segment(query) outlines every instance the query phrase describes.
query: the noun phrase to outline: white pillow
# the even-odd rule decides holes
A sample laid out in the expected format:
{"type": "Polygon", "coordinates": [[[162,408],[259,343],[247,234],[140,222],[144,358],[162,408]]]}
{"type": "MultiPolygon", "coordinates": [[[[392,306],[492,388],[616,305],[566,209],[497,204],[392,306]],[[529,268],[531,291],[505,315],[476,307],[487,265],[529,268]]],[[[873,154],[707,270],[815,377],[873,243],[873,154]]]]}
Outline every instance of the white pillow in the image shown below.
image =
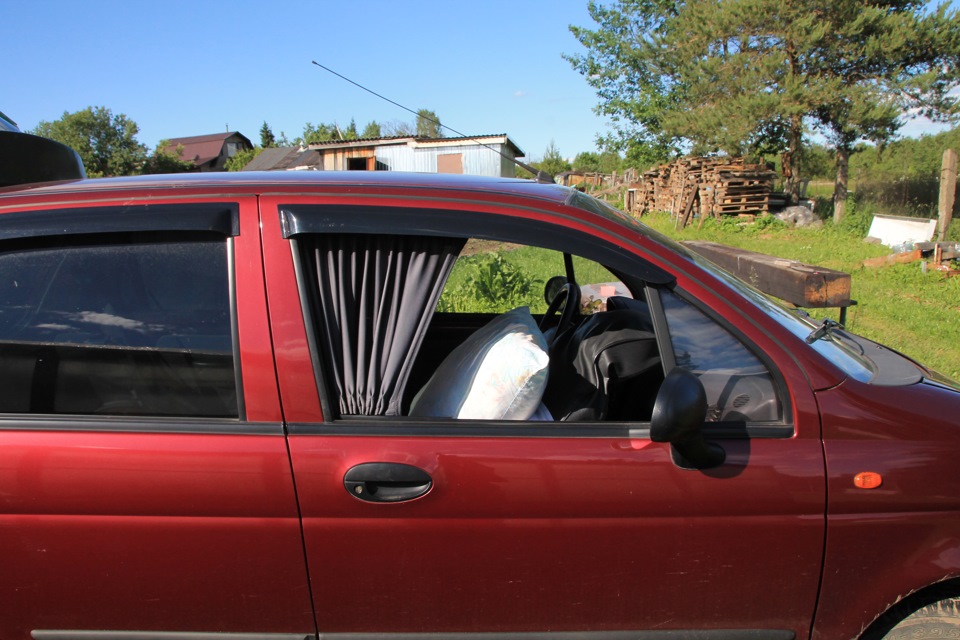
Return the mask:
{"type": "Polygon", "coordinates": [[[473,334],[447,356],[427,383],[413,399],[410,416],[481,419],[526,420],[532,416],[539,406],[546,385],[549,361],[546,342],[527,307],[521,307],[499,316],[473,334]]]}

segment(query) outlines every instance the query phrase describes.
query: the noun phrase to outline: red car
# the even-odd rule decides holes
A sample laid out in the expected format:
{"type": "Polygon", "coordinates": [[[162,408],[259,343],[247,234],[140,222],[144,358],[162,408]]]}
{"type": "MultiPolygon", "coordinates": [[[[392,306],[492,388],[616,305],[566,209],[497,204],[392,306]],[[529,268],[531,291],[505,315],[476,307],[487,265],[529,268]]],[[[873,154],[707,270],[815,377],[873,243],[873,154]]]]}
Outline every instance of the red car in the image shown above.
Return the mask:
{"type": "Polygon", "coordinates": [[[371,172],[280,172],[65,181],[0,188],[0,639],[293,639],[452,638],[549,640],[938,637],[958,633],[960,584],[960,394],[954,385],[893,351],[780,306],[635,220],[575,190],[527,181],[371,172]],[[514,255],[552,269],[529,303],[529,282],[514,255]],[[578,283],[603,283],[587,314],[578,283]]]}

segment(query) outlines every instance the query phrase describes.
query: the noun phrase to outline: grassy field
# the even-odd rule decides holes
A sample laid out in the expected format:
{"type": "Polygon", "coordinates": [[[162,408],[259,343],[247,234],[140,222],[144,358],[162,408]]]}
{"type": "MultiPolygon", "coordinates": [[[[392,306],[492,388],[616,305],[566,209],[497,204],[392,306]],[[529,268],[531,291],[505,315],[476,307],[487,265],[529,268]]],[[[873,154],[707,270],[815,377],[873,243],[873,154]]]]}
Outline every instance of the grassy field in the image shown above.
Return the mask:
{"type": "MultiPolygon", "coordinates": [[[[864,243],[863,238],[865,220],[856,220],[858,214],[854,212],[851,221],[841,229],[829,224],[819,229],[791,229],[780,223],[740,226],[730,221],[721,225],[707,220],[700,231],[693,225],[678,231],[667,214],[644,216],[644,223],[678,240],[707,240],[851,273],[852,298],[858,302],[847,313],[847,329],[887,345],[955,379],[960,380],[960,277],[949,278],[931,268],[930,264],[925,273],[920,262],[876,268],[864,268],[861,263],[867,258],[890,254],[889,248],[864,243]]],[[[838,319],[838,309],[810,309],[815,318],[828,317],[838,319]]]]}

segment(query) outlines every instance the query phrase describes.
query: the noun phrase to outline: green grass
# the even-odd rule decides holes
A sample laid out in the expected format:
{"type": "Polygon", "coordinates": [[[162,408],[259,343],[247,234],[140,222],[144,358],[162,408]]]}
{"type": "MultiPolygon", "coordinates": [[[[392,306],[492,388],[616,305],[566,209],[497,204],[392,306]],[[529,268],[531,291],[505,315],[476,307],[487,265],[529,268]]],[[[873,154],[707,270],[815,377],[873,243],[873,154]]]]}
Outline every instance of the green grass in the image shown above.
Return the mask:
{"type": "MultiPolygon", "coordinates": [[[[665,213],[644,217],[642,222],[678,240],[708,240],[767,254],[851,273],[851,297],[858,303],[847,311],[847,329],[889,346],[952,378],[960,380],[960,278],[949,278],[929,267],[924,274],[920,262],[876,268],[864,268],[861,263],[867,258],[890,254],[889,249],[863,242],[864,219],[870,219],[865,211],[853,211],[840,229],[829,223],[821,229],[791,229],[780,223],[761,223],[742,227],[731,221],[720,224],[707,220],[699,231],[694,224],[682,230],[675,230],[673,222],[665,213]]],[[[839,311],[835,309],[810,309],[811,316],[838,319],[839,311]]]]}

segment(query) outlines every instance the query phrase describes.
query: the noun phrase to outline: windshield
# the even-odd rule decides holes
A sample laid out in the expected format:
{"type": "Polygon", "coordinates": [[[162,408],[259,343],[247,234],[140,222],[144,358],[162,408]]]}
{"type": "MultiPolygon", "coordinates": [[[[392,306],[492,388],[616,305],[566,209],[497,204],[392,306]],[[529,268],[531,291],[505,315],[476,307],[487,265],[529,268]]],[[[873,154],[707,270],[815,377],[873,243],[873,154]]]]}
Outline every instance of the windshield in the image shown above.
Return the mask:
{"type": "MultiPolygon", "coordinates": [[[[699,265],[710,272],[753,303],[779,324],[804,342],[820,325],[801,309],[791,308],[776,300],[771,298],[699,255],[693,254],[689,256],[699,265]]],[[[833,329],[823,333],[821,337],[808,345],[851,377],[862,382],[870,382],[874,377],[876,372],[874,363],[864,354],[862,346],[845,332],[839,329],[833,329]]]]}

